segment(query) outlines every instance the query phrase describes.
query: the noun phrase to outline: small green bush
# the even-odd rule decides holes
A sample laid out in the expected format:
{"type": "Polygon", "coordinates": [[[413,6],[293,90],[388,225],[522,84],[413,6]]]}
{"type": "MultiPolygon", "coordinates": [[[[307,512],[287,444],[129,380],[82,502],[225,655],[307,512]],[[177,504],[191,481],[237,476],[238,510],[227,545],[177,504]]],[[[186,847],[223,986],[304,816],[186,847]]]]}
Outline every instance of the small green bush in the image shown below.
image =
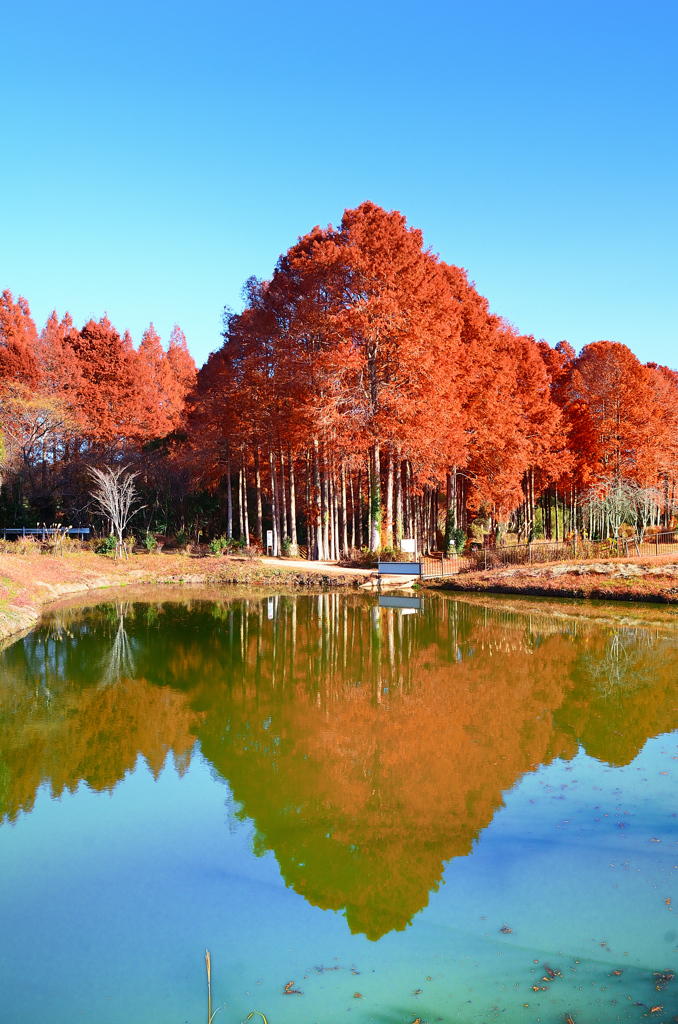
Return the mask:
{"type": "Polygon", "coordinates": [[[116,551],[117,543],[116,538],[112,535],[110,535],[97,541],[95,548],[95,553],[100,554],[109,554],[116,551]]]}
{"type": "Polygon", "coordinates": [[[228,548],[228,542],[226,538],[219,537],[212,540],[209,545],[209,550],[212,555],[219,556],[222,552],[224,550],[228,548]]]}
{"type": "Polygon", "coordinates": [[[461,555],[463,553],[467,540],[465,531],[459,527],[452,531],[452,541],[457,554],[461,555]]]}
{"type": "Polygon", "coordinates": [[[153,552],[157,549],[158,545],[157,541],[155,537],[151,532],[147,531],[144,537],[141,542],[143,547],[145,547],[149,552],[153,552]]]}

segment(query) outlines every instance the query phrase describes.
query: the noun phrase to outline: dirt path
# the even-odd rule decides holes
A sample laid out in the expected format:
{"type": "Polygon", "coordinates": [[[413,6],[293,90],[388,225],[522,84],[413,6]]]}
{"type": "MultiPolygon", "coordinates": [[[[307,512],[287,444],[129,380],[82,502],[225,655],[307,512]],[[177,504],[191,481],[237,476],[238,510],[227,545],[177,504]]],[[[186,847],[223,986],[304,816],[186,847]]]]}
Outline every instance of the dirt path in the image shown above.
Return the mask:
{"type": "Polygon", "coordinates": [[[375,573],[375,569],[349,568],[342,567],[335,561],[315,561],[300,559],[292,559],[288,561],[275,558],[263,557],[259,560],[263,565],[295,571],[307,572],[322,576],[328,575],[337,576],[344,576],[349,575],[359,577],[370,577],[375,573]]]}

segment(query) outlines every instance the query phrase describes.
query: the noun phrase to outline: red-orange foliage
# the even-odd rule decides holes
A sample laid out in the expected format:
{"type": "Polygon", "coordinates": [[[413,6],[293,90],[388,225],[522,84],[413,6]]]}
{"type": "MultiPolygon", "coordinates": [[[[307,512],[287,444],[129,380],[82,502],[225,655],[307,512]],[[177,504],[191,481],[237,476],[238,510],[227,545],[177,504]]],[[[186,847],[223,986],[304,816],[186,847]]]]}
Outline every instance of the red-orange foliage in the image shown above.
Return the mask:
{"type": "Polygon", "coordinates": [[[100,460],[138,457],[144,445],[175,432],[183,422],[186,396],[195,383],[196,370],[181,329],[175,326],[166,352],[151,324],[137,351],[128,332],[120,336],[106,316],[76,329],[68,312],[60,321],[54,311],[38,335],[27,302],[5,290],[0,300],[0,466],[7,472],[1,501],[10,502],[14,510],[31,503],[38,521],[55,512],[64,496],[77,509],[88,501],[82,490],[87,488],[86,464],[100,460]]]}
{"type": "Polygon", "coordinates": [[[350,547],[398,547],[402,536],[418,536],[420,550],[445,546],[476,517],[484,529],[509,525],[527,540],[542,526],[548,534],[582,529],[584,504],[588,507],[588,528],[610,532],[610,515],[592,513],[611,487],[628,486],[644,507],[637,524],[673,520],[678,466],[678,376],[667,367],[643,366],[625,346],[604,340],[587,345],[578,356],[565,340],[553,348],[519,332],[491,310],[463,269],[440,261],[400,213],[367,202],[345,212],[339,226],[315,227],[280,257],[270,281],[250,279],[244,288],[245,309],[225,316],[222,346],[197,373],[182,331],[175,325],[166,352],[151,323],[136,351],[127,332],[121,336],[105,316],[76,329],[67,313],[61,322],[53,312],[39,337],[26,302],[6,291],[0,302],[0,389],[6,448],[29,469],[40,457],[44,485],[48,460],[117,457],[173,435],[171,466],[191,478],[193,487],[227,491],[229,537],[237,504],[241,537],[249,544],[250,513],[259,540],[269,513],[275,549],[296,545],[299,514],[303,516],[309,554],[334,558],[350,547]]]}
{"type": "Polygon", "coordinates": [[[447,486],[447,532],[467,523],[468,508],[505,520],[524,496],[560,477],[570,464],[561,411],[552,399],[549,373],[534,339],[521,336],[494,314],[460,268],[446,265],[424,247],[421,232],[408,227],[404,217],[367,202],[345,214],[339,227],[315,228],[280,258],[270,282],[249,281],[244,312],[227,317],[223,348],[201,370],[189,421],[190,457],[201,480],[216,483],[224,471],[226,452],[266,450],[271,464],[270,494],[274,531],[282,540],[289,532],[275,492],[285,504],[284,477],[275,483],[286,452],[306,478],[305,508],[309,546],[320,558],[346,549],[350,523],[354,547],[362,544],[362,529],[356,522],[367,511],[371,524],[370,544],[373,550],[417,532],[425,546],[436,547],[440,526],[437,491],[447,486]]]}

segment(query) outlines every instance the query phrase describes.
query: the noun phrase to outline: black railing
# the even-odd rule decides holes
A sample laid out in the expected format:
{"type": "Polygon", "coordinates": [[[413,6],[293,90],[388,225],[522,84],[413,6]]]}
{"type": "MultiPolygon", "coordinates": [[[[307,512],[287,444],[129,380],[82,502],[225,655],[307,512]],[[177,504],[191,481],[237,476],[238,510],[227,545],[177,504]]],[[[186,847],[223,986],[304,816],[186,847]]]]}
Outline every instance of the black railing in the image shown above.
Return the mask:
{"type": "Polygon", "coordinates": [[[457,574],[461,572],[478,571],[510,565],[516,566],[576,560],[581,561],[636,557],[654,557],[662,555],[678,555],[678,531],[664,531],[648,534],[643,537],[617,538],[601,541],[594,541],[578,537],[565,542],[536,542],[496,547],[484,547],[467,552],[460,556],[427,556],[420,559],[422,578],[433,579],[457,574]]]}
{"type": "Polygon", "coordinates": [[[74,527],[66,529],[62,529],[58,527],[34,527],[8,528],[2,527],[3,539],[33,537],[37,537],[43,540],[50,536],[57,534],[60,536],[74,536],[81,537],[90,534],[90,528],[80,528],[74,527]]]}

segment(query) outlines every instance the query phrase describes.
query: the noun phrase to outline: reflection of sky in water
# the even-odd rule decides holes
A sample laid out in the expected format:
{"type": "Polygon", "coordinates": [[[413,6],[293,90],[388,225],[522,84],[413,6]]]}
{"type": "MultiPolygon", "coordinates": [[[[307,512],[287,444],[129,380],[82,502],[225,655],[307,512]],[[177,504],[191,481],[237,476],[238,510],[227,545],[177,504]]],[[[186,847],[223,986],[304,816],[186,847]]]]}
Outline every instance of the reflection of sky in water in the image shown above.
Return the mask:
{"type": "MultiPolygon", "coordinates": [[[[215,1000],[228,1002],[223,1019],[239,1021],[253,1008],[265,1011],[270,1021],[348,1019],[411,1021],[565,1020],[638,1020],[659,1004],[651,1019],[666,1021],[678,1012],[678,982],[657,993],[651,975],[678,965],[676,769],[676,736],[664,734],[676,706],[671,636],[639,630],[636,644],[608,627],[537,622],[514,614],[502,623],[477,607],[446,619],[451,602],[431,602],[424,616],[408,616],[410,647],[389,610],[359,643],[337,601],[335,619],[310,620],[301,603],[285,634],[280,610],[239,630],[227,613],[221,621],[221,662],[248,664],[247,645],[259,646],[259,679],[248,686],[209,658],[215,626],[188,614],[163,633],[139,612],[126,618],[126,642],[120,642],[120,621],[67,623],[73,637],[53,659],[49,681],[38,646],[23,663],[34,710],[38,682],[49,690],[41,715],[22,710],[16,687],[1,707],[0,755],[26,807],[29,781],[45,782],[46,749],[64,787],[58,802],[40,788],[32,810],[0,828],[0,983],[4,1020],[201,1021],[205,1016],[203,949],[211,948],[215,1000]],[[96,676],[75,687],[93,660],[81,656],[86,637],[97,644],[96,676]],[[363,933],[404,915],[412,921],[371,941],[363,933]],[[161,749],[174,749],[181,772],[162,762],[161,749]],[[292,979],[304,996],[283,996],[283,986],[292,979]],[[599,667],[608,656],[618,668],[601,676],[599,667]],[[136,748],[153,766],[157,779],[132,751],[136,748]],[[545,964],[563,975],[546,982],[545,964]],[[309,692],[309,678],[326,680],[309,692]]],[[[5,662],[7,680],[19,666],[16,644],[5,662]]]]}

